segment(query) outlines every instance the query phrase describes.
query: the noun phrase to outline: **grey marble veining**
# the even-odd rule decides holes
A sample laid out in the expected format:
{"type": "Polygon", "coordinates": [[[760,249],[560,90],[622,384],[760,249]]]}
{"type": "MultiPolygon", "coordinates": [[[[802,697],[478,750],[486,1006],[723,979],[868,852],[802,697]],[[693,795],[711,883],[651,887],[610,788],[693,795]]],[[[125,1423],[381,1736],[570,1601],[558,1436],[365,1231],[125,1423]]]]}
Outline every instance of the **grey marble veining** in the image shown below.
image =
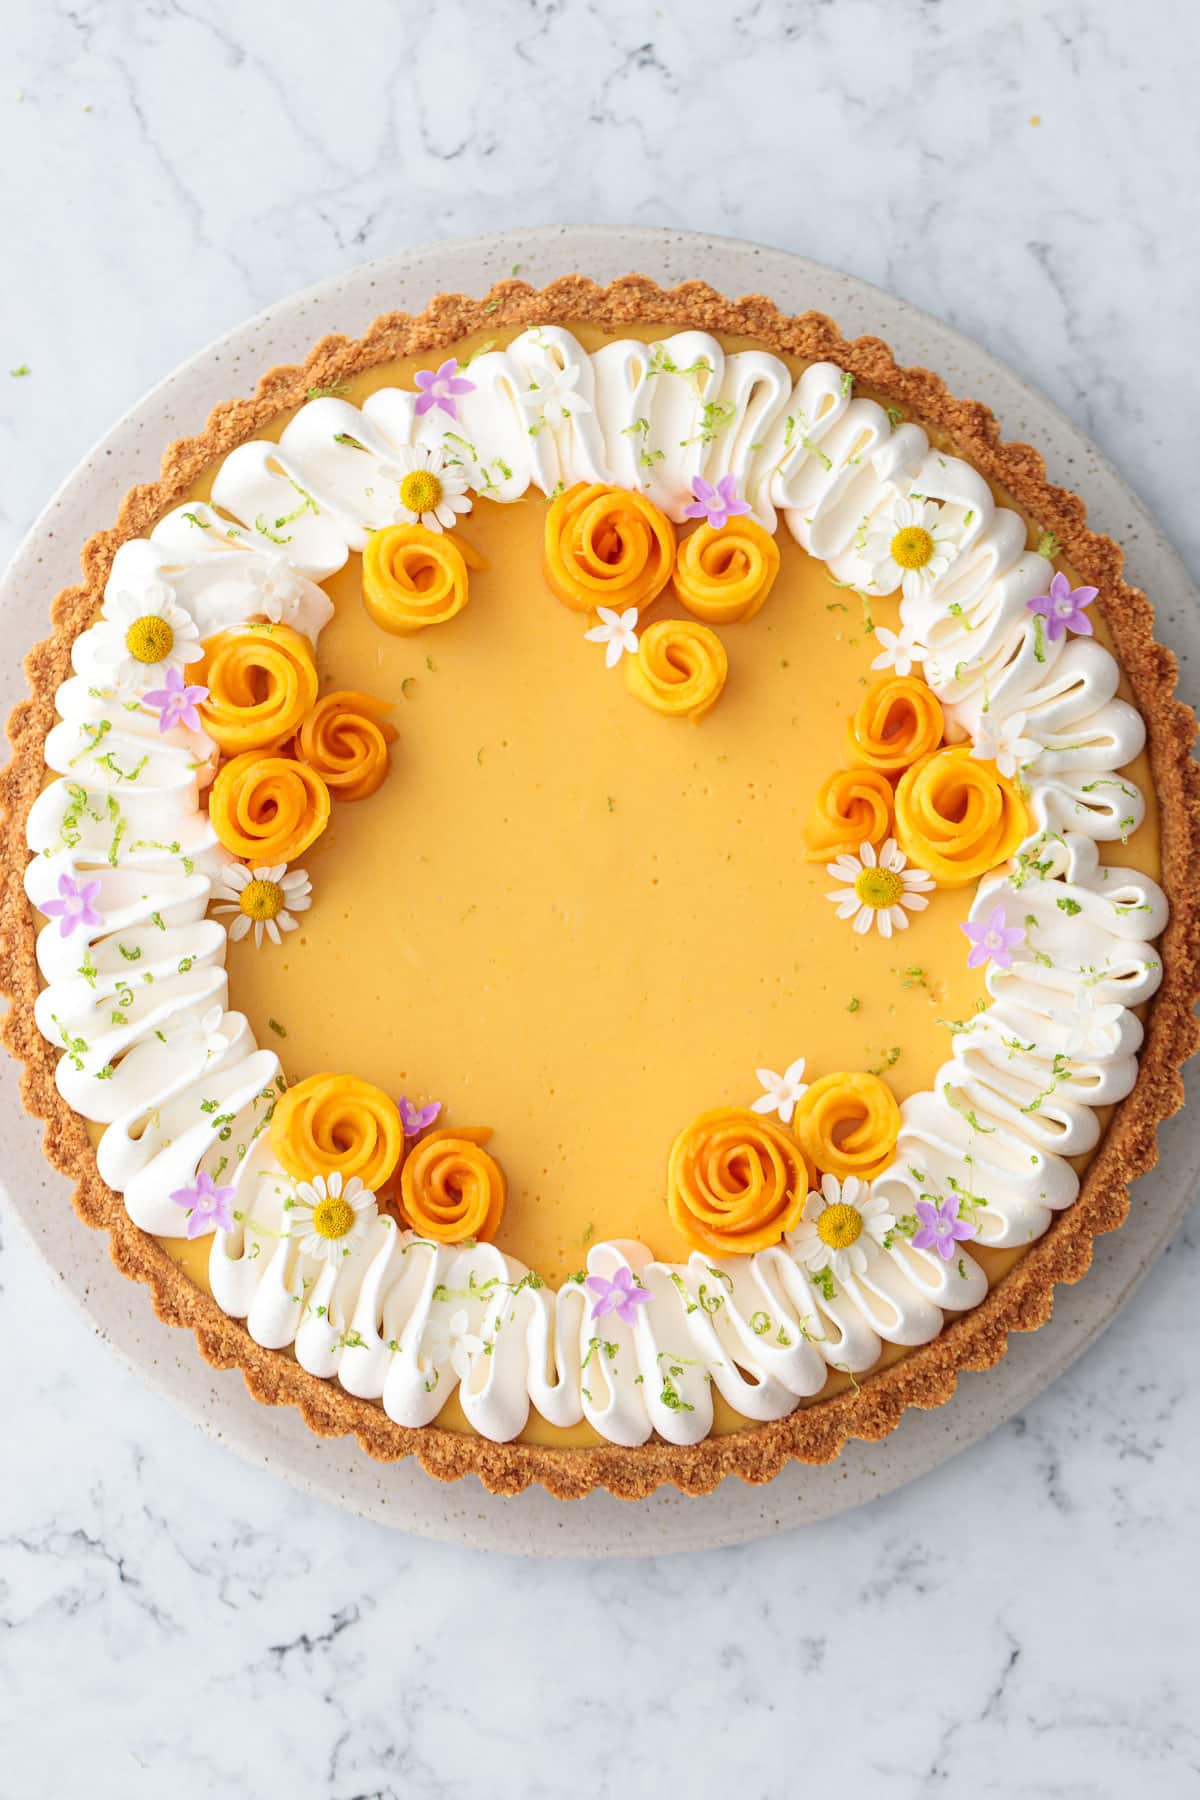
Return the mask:
{"type": "MultiPolygon", "coordinates": [[[[204,1440],[100,1346],[0,1218],[0,1318],[8,1469],[0,1500],[0,1796],[290,1796],[334,1800],[657,1795],[670,1777],[696,1795],[777,1796],[811,1786],[855,1796],[1183,1796],[1200,1791],[1195,1584],[1200,1362],[1194,1322],[1200,1251],[1194,1220],[1091,1354],[1010,1426],[928,1478],[861,1513],[739,1550],[637,1564],[533,1563],[418,1543],[308,1500],[204,1440]]],[[[974,0],[970,7],[877,0],[648,8],[625,3],[275,5],[19,4],[7,9],[0,95],[0,220],[7,257],[0,311],[0,561],[98,433],[183,356],[266,302],[339,268],[438,236],[570,218],[700,228],[771,241],[851,270],[950,320],[1045,390],[1111,454],[1200,573],[1192,424],[1199,398],[1189,360],[1200,266],[1194,88],[1200,21],[1176,2],[974,0]]]]}

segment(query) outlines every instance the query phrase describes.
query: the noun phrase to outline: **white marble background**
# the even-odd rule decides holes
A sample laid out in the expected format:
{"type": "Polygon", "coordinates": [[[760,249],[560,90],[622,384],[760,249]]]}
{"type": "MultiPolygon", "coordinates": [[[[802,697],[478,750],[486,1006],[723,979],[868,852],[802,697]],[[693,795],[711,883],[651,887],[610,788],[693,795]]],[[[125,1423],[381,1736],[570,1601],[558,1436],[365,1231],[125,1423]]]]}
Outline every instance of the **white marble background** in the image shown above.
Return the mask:
{"type": "MultiPolygon", "coordinates": [[[[930,1795],[1169,1797],[1200,1793],[1196,1587],[1200,1364],[1195,1327],[1200,1248],[1195,1219],[1087,1359],[1009,1427],[928,1479],[858,1515],[741,1550],[639,1564],[535,1564],[422,1544],[309,1502],[200,1437],[97,1345],[9,1226],[0,1251],[5,1477],[0,1486],[0,1797],[129,1800],[159,1795],[352,1800],[657,1796],[671,1783],[704,1800],[735,1788],[751,1800],[814,1788],[868,1800],[930,1795]]],[[[1111,453],[1200,575],[1193,348],[1200,269],[1195,91],[1200,13],[1182,0],[804,0],[648,7],[628,0],[425,0],[288,0],[6,0],[0,73],[0,561],[92,439],[180,358],[267,302],[330,271],[434,237],[564,220],[688,226],[765,240],[863,275],[951,321],[1036,382],[1111,453]]]]}

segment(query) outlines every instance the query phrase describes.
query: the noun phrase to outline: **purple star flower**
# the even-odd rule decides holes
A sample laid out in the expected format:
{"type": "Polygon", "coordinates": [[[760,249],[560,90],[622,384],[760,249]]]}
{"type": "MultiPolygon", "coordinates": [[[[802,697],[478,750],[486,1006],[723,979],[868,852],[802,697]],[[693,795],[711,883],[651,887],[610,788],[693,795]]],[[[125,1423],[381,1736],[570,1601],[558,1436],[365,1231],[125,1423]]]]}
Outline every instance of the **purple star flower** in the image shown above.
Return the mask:
{"type": "Polygon", "coordinates": [[[1012,967],[1012,950],[1026,939],[1025,928],[1007,926],[1004,905],[1000,904],[995,907],[985,920],[979,923],[965,922],[960,927],[972,944],[967,960],[967,968],[976,968],[992,960],[1003,970],[1012,967]]]}
{"type": "Polygon", "coordinates": [[[652,1295],[639,1284],[631,1271],[620,1267],[612,1280],[596,1275],[587,1277],[587,1287],[597,1296],[590,1315],[593,1320],[614,1312],[622,1323],[631,1326],[636,1323],[636,1308],[649,1302],[652,1295]]]}
{"type": "Polygon", "coordinates": [[[451,358],[443,362],[436,371],[423,370],[416,373],[415,382],[421,393],[415,408],[416,415],[421,416],[434,407],[440,408],[453,420],[458,420],[456,396],[475,391],[475,384],[458,373],[457,359],[451,358]]]}
{"type": "Polygon", "coordinates": [[[722,529],[730,517],[749,514],[751,509],[748,503],[737,495],[735,474],[729,473],[721,478],[715,485],[698,476],[692,480],[693,502],[684,508],[684,517],[704,520],[715,529],[722,529]]]}
{"type": "Polygon", "coordinates": [[[233,1186],[215,1187],[208,1172],[201,1170],[197,1174],[194,1184],[171,1192],[169,1197],[175,1204],[190,1209],[185,1232],[191,1240],[209,1230],[218,1228],[227,1232],[234,1230],[234,1221],[230,1205],[235,1190],[233,1186]]]}
{"type": "Polygon", "coordinates": [[[1087,585],[1072,589],[1065,574],[1058,572],[1053,576],[1048,593],[1036,596],[1028,601],[1027,608],[1031,613],[1042,616],[1046,622],[1046,634],[1052,642],[1060,640],[1068,629],[1086,637],[1094,635],[1092,622],[1084,610],[1097,597],[1099,589],[1087,585]]]}
{"type": "Polygon", "coordinates": [[[946,1263],[954,1258],[957,1243],[977,1236],[977,1229],[975,1225],[958,1217],[958,1203],[956,1199],[948,1199],[937,1204],[924,1200],[918,1201],[914,1209],[921,1226],[911,1239],[913,1247],[920,1250],[934,1250],[946,1263]]]}
{"type": "Polygon", "coordinates": [[[180,723],[194,731],[201,731],[201,722],[196,707],[210,695],[206,686],[185,684],[182,669],[172,666],[167,671],[163,688],[143,694],[143,705],[160,712],[158,727],[160,735],[180,723]]]}
{"type": "Polygon", "coordinates": [[[78,926],[93,928],[103,925],[102,916],[92,904],[99,893],[101,884],[99,879],[78,885],[70,875],[63,873],[58,880],[58,898],[44,903],[40,909],[46,917],[59,919],[59,931],[63,938],[70,937],[78,926]]]}
{"type": "Polygon", "coordinates": [[[436,1121],[442,1108],[442,1103],[434,1101],[420,1107],[416,1106],[405,1097],[401,1097],[397,1105],[405,1138],[416,1138],[436,1121]]]}

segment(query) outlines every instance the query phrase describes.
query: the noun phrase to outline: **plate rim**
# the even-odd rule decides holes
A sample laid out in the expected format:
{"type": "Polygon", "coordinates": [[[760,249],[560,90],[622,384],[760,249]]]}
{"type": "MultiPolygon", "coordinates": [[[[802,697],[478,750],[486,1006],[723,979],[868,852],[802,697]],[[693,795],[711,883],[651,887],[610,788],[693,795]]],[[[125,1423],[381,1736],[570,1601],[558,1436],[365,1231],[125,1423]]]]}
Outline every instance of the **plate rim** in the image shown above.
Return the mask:
{"type": "MultiPolygon", "coordinates": [[[[1029,1337],[1013,1340],[1003,1361],[932,1415],[941,1430],[909,1430],[911,1416],[881,1445],[852,1444],[828,1470],[792,1465],[764,1490],[729,1481],[699,1500],[663,1490],[631,1506],[603,1493],[574,1504],[569,1517],[584,1533],[564,1535],[562,1504],[537,1489],[508,1500],[488,1495],[476,1484],[468,1506],[447,1505],[448,1491],[414,1464],[372,1465],[352,1440],[315,1440],[292,1410],[233,1405],[206,1364],[202,1381],[179,1381],[179,1354],[200,1365],[190,1334],[173,1331],[144,1355],[145,1323],[160,1338],[165,1329],[148,1307],[119,1306],[133,1289],[104,1259],[117,1296],[115,1320],[96,1301],[101,1277],[73,1252],[82,1225],[60,1200],[67,1183],[39,1160],[42,1180],[59,1194],[45,1231],[32,1193],[4,1189],[27,1237],[99,1337],[210,1435],[307,1492],[423,1536],[537,1554],[636,1555],[738,1543],[862,1504],[921,1476],[1010,1418],[1092,1344],[1148,1271],[1186,1210],[1200,1170],[1200,1142],[1184,1157],[1187,1139],[1169,1123],[1162,1128],[1160,1165],[1137,1184],[1140,1199],[1152,1184],[1168,1190],[1153,1208],[1136,1207],[1122,1230],[1096,1241],[1096,1264],[1109,1263],[1108,1282],[1096,1282],[1097,1265],[1078,1287],[1055,1290],[1055,1318],[1029,1337]],[[397,1508],[400,1472],[416,1476],[435,1503],[397,1508]],[[506,1512],[522,1508],[515,1542],[506,1512]],[[1120,1239],[1133,1253],[1101,1258],[1120,1239]],[[991,1378],[993,1392],[983,1405],[980,1385],[991,1378]],[[349,1447],[350,1467],[336,1453],[349,1447]]],[[[194,384],[219,387],[207,408],[230,396],[227,362],[237,369],[248,351],[255,372],[301,356],[327,329],[361,330],[385,304],[371,293],[426,280],[418,306],[448,284],[428,275],[431,265],[462,267],[475,288],[489,286],[512,249],[543,263],[537,282],[580,269],[601,279],[630,270],[632,253],[649,259],[637,269],[667,283],[681,278],[675,261],[693,256],[714,286],[730,292],[732,276],[714,267],[725,262],[762,273],[762,288],[783,308],[800,310],[796,292],[841,293],[845,308],[813,301],[850,335],[859,308],[907,363],[906,335],[935,341],[939,374],[957,362],[971,372],[948,383],[993,404],[1010,434],[1014,400],[1042,426],[1032,438],[1052,466],[1065,441],[1088,467],[1086,482],[1072,469],[1070,486],[1115,489],[1138,530],[1133,577],[1143,579],[1142,561],[1157,565],[1156,589],[1177,592],[1200,639],[1196,587],[1139,497],[1083,432],[1026,382],[962,334],[871,284],[787,251],[707,234],[644,228],[567,226],[524,229],[428,244],[342,272],[279,300],[198,350],[156,383],[101,436],[42,508],[0,582],[0,605],[22,607],[26,583],[39,591],[44,619],[48,533],[68,556],[90,533],[82,518],[106,506],[98,493],[113,489],[112,466],[143,453],[138,439],[149,433],[156,459],[187,422],[166,426],[159,417],[194,384]],[[363,319],[328,321],[325,312],[362,304],[371,309],[363,319]],[[296,346],[268,355],[260,346],[302,330],[296,346]]],[[[1094,525],[1130,540],[1085,492],[1094,525]]],[[[83,1229],[84,1240],[104,1251],[107,1235],[83,1229]]],[[[111,512],[132,481],[117,476],[111,512]]]]}

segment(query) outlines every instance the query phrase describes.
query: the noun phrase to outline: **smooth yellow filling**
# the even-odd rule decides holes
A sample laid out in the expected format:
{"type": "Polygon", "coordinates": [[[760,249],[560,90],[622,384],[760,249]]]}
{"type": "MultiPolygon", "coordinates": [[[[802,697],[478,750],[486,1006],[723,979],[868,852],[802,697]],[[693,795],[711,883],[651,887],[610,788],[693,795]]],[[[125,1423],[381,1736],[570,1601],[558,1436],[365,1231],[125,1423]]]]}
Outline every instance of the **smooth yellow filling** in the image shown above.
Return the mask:
{"type": "MultiPolygon", "coordinates": [[[[801,826],[820,783],[842,759],[846,719],[866,687],[875,645],[860,597],[842,589],[780,529],[780,575],[757,618],[719,628],[730,670],[720,704],[697,726],[640,706],[583,633],[590,621],[550,593],[540,570],[546,503],[534,494],[507,508],[479,499],[456,533],[485,563],[470,574],[470,603],[444,624],[407,637],[380,630],[364,608],[359,556],[325,584],[338,609],[317,651],[322,690],[362,687],[393,703],[392,774],[367,802],[336,807],[325,835],[298,859],[313,878],[313,906],[283,945],[256,950],[252,935],[229,947],[231,1005],[247,1013],[260,1041],[278,1048],[290,1080],[343,1067],[397,1096],[444,1101],[448,1123],[495,1127],[490,1148],[509,1180],[500,1246],[554,1282],[583,1265],[588,1245],[607,1236],[638,1237],[662,1259],[687,1257],[664,1206],[668,1152],[679,1129],[707,1107],[747,1105],[759,1092],[753,1071],[808,1057],[807,1080],[838,1069],[880,1070],[898,1098],[929,1086],[951,1047],[943,1019],[964,1017],[985,994],[981,973],[968,971],[961,931],[975,888],[940,889],[894,938],[854,933],[824,896],[835,881],[802,854],[801,826]]],[[[1103,846],[1104,859],[1158,871],[1158,830],[1145,757],[1128,771],[1147,795],[1148,819],[1129,846],[1103,846]]],[[[411,379],[423,360],[406,359],[350,381],[349,399],[411,379]]],[[[204,1286],[207,1242],[166,1241],[169,1252],[204,1286]]],[[[591,1430],[557,1431],[533,1415],[524,1437],[535,1442],[592,1443],[591,1430]]],[[[978,1251],[993,1279],[1022,1253],[978,1251]]],[[[871,603],[874,623],[897,628],[895,599],[871,603]]],[[[642,621],[681,613],[668,590],[642,621]]],[[[577,335],[594,348],[604,336],[583,325],[577,335]]],[[[464,1424],[453,1400],[441,1421],[464,1424]]],[[[718,1401],[719,1426],[739,1423],[718,1401]]]]}

